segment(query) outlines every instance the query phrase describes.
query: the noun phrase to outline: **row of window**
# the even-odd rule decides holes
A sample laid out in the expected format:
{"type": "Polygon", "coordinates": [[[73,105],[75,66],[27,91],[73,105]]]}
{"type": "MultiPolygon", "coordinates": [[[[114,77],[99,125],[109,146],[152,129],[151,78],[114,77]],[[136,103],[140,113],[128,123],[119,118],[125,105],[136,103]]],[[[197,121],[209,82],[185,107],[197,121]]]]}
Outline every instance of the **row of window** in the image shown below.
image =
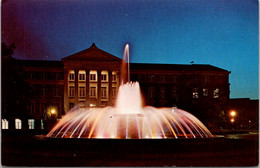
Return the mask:
{"type": "MultiPolygon", "coordinates": [[[[164,99],[168,96],[165,96],[169,93],[166,92],[166,88],[165,87],[161,87],[159,91],[159,95],[160,99],[164,99]]],[[[151,99],[155,98],[156,94],[155,92],[155,88],[153,87],[152,87],[148,89],[148,98],[152,98],[151,99]]],[[[192,96],[194,99],[199,98],[199,89],[197,88],[193,88],[192,92],[192,96]]],[[[215,88],[213,91],[213,98],[219,98],[219,94],[220,92],[219,88],[215,88]]],[[[207,88],[203,88],[202,91],[202,96],[206,97],[209,96],[209,89],[207,88]]],[[[177,95],[177,89],[175,88],[174,87],[171,91],[171,95],[172,97],[176,97],[177,95]]]]}
{"type": "MultiPolygon", "coordinates": [[[[89,94],[90,98],[96,98],[97,96],[97,87],[90,87],[90,89],[89,94]]],[[[84,86],[80,86],[79,89],[79,98],[85,98],[86,96],[86,88],[84,86]]],[[[101,87],[101,98],[106,99],[108,97],[107,92],[108,92],[108,88],[106,87],[101,87]]],[[[69,97],[71,98],[75,97],[75,88],[74,86],[70,86],[69,89],[69,97]]],[[[116,96],[116,87],[112,87],[112,98],[115,98],[116,96]]]]}
{"type": "MultiPolygon", "coordinates": [[[[28,129],[35,129],[35,120],[33,119],[28,119],[28,129]]],[[[15,119],[15,129],[22,129],[22,120],[19,119],[15,119]]],[[[2,129],[9,129],[9,121],[6,119],[2,119],[2,129]]],[[[42,118],[41,121],[41,129],[44,129],[44,124],[42,118]]]]}
{"type": "MultiPolygon", "coordinates": [[[[193,98],[197,99],[198,97],[199,99],[199,89],[197,88],[193,88],[192,94],[193,98]]],[[[219,98],[219,92],[220,92],[219,88],[215,88],[213,91],[213,98],[219,98]]],[[[202,91],[202,96],[206,97],[209,96],[209,89],[205,88],[203,88],[202,91]]]]}
{"type": "MultiPolygon", "coordinates": [[[[89,74],[89,80],[92,81],[97,81],[97,74],[89,74]]],[[[86,75],[84,74],[79,74],[78,76],[78,80],[81,81],[86,81],[86,75]]],[[[108,75],[106,74],[101,74],[101,81],[106,82],[108,81],[108,75]]],[[[73,73],[69,73],[69,81],[74,81],[75,79],[75,74],[73,73]]],[[[112,74],[112,81],[115,82],[116,82],[117,76],[118,75],[112,74]]]]}
{"type": "MultiPolygon", "coordinates": [[[[51,88],[53,91],[52,90],[52,95],[55,97],[59,97],[63,94],[60,93],[62,93],[61,88],[56,88],[58,87],[54,88],[51,88]]],[[[42,96],[43,97],[48,96],[48,91],[51,89],[49,88],[43,87],[41,88],[40,89],[40,96],[42,96]]]]}
{"type": "Polygon", "coordinates": [[[27,71],[29,72],[25,72],[25,77],[26,79],[35,80],[64,80],[64,76],[63,72],[37,72],[27,71]]]}
{"type": "MultiPolygon", "coordinates": [[[[141,75],[133,75],[131,76],[133,81],[148,82],[153,82],[168,83],[166,82],[174,83],[179,81],[183,81],[183,78],[179,76],[175,75],[143,75],[139,74],[141,75]]],[[[196,76],[192,75],[190,76],[186,75],[185,78],[186,79],[195,81],[193,82],[209,83],[213,81],[218,83],[222,83],[225,79],[225,77],[223,76],[196,76]]]]}

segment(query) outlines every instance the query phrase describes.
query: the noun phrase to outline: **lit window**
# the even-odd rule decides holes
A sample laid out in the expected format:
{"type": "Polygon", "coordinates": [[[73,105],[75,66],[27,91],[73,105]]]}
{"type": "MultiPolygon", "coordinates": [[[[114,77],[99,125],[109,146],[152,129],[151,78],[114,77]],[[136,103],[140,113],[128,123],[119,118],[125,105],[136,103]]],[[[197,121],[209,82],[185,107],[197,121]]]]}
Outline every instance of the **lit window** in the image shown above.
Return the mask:
{"type": "Polygon", "coordinates": [[[41,121],[41,129],[44,129],[44,123],[42,118],[41,121]]]}
{"type": "Polygon", "coordinates": [[[219,98],[219,90],[220,89],[216,88],[213,93],[213,98],[219,98]]]}
{"type": "Polygon", "coordinates": [[[199,98],[198,92],[198,88],[194,88],[193,91],[193,98],[199,98]]]}
{"type": "Polygon", "coordinates": [[[90,74],[90,81],[96,81],[96,74],[90,74]]]}
{"type": "Polygon", "coordinates": [[[69,97],[74,97],[75,93],[75,89],[74,86],[70,86],[69,89],[69,97]]]}
{"type": "Polygon", "coordinates": [[[116,98],[116,87],[113,87],[112,90],[112,98],[116,98]]]}
{"type": "Polygon", "coordinates": [[[79,74],[79,80],[81,81],[85,81],[85,74],[79,74]]]}
{"type": "Polygon", "coordinates": [[[208,96],[208,89],[204,88],[203,89],[203,96],[208,96]]]}
{"type": "Polygon", "coordinates": [[[28,119],[28,123],[29,129],[35,129],[34,119],[28,119]]]}
{"type": "Polygon", "coordinates": [[[75,79],[75,74],[74,73],[70,73],[69,76],[69,81],[74,81],[75,79]]]}
{"type": "Polygon", "coordinates": [[[85,96],[85,87],[80,87],[79,90],[79,97],[80,97],[84,98],[85,96]]]}
{"type": "Polygon", "coordinates": [[[115,83],[116,79],[116,75],[114,73],[112,76],[112,81],[114,81],[115,83]]]}
{"type": "Polygon", "coordinates": [[[8,126],[8,120],[4,119],[2,119],[2,129],[8,129],[9,124],[8,126]]]}
{"type": "Polygon", "coordinates": [[[105,74],[101,74],[101,81],[107,81],[107,75],[105,74]]]}
{"type": "Polygon", "coordinates": [[[97,105],[94,103],[90,103],[90,107],[95,107],[97,105]]]}
{"type": "Polygon", "coordinates": [[[15,119],[15,128],[18,129],[22,129],[22,121],[19,119],[15,119]]]}
{"type": "Polygon", "coordinates": [[[90,97],[93,97],[91,98],[96,97],[96,87],[91,87],[90,90],[90,97]]]}
{"type": "Polygon", "coordinates": [[[107,98],[107,88],[105,87],[101,87],[101,98],[107,98]]]}

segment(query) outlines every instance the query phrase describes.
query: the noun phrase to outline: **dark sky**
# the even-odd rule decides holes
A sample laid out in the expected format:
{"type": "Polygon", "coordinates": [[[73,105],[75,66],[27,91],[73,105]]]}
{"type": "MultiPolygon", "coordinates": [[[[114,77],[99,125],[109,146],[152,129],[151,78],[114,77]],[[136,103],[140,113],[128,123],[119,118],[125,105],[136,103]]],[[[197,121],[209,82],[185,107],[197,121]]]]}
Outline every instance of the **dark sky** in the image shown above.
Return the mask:
{"type": "Polygon", "coordinates": [[[9,44],[16,43],[15,57],[21,59],[59,60],[67,56],[90,47],[94,41],[97,47],[121,58],[123,54],[124,45],[129,42],[131,62],[148,63],[190,64],[191,60],[196,64],[210,64],[231,71],[230,80],[231,98],[238,98],[249,97],[254,99],[258,98],[258,45],[258,0],[252,0],[142,0],[68,0],[3,0],[2,5],[2,42],[9,44]]]}

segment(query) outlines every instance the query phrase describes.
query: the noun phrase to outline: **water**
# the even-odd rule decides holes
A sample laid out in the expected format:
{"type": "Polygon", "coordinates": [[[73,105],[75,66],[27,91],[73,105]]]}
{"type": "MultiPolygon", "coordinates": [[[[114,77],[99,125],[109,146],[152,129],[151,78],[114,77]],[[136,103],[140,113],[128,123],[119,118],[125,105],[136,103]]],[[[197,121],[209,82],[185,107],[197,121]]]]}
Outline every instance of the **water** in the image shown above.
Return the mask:
{"type": "Polygon", "coordinates": [[[124,52],[124,61],[122,64],[122,81],[118,93],[115,107],[110,106],[103,108],[91,108],[87,107],[83,104],[78,105],[68,112],[47,135],[47,137],[74,138],[112,138],[129,139],[160,138],[208,138],[213,136],[207,128],[193,115],[183,110],[176,108],[157,108],[150,106],[143,106],[141,96],[140,87],[138,82],[130,82],[129,67],[129,46],[127,44],[124,52]]]}

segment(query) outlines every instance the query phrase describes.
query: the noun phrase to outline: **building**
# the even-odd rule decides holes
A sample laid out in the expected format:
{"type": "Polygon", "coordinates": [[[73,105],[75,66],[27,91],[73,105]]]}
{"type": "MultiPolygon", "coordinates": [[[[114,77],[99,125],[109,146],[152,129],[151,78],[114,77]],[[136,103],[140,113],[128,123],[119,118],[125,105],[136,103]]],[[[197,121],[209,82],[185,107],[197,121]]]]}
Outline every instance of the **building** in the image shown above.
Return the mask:
{"type": "Polygon", "coordinates": [[[230,116],[230,112],[234,111],[236,114],[234,117],[234,122],[231,124],[234,124],[234,127],[238,129],[253,129],[258,130],[259,126],[259,100],[252,100],[248,98],[238,98],[234,99],[230,99],[229,102],[228,115],[229,123],[232,123],[229,121],[233,118],[230,116]]]}
{"type": "MultiPolygon", "coordinates": [[[[2,128],[8,128],[9,123],[15,123],[18,129],[28,129],[44,128],[43,120],[49,115],[55,114],[55,117],[60,118],[64,115],[77,104],[84,104],[92,108],[110,106],[114,105],[118,89],[120,85],[122,59],[112,55],[100,49],[93,43],[91,47],[87,49],[64,58],[60,61],[17,60],[17,66],[20,67],[19,73],[24,81],[28,83],[33,96],[30,99],[30,104],[28,104],[29,118],[24,121],[18,118],[13,118],[14,122],[7,118],[2,118],[2,128]],[[20,124],[24,122],[27,124],[20,124]]],[[[193,113],[200,119],[207,121],[218,115],[217,113],[224,110],[225,106],[229,99],[229,76],[230,72],[228,71],[211,65],[199,64],[182,65],[178,64],[151,64],[131,63],[130,66],[131,81],[139,81],[144,99],[144,104],[159,107],[167,106],[169,107],[176,106],[193,113]]]]}

